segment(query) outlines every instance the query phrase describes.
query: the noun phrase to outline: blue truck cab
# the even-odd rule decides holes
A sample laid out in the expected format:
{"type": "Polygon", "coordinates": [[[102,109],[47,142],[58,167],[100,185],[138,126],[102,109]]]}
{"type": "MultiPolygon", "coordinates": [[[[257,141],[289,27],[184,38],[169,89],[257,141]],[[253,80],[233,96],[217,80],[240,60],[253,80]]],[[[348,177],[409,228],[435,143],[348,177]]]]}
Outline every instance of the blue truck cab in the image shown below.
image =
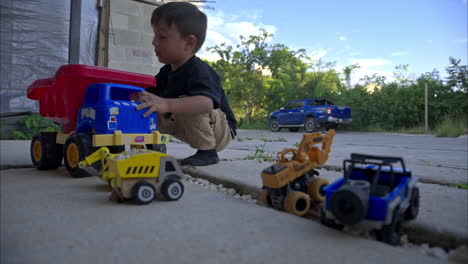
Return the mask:
{"type": "Polygon", "coordinates": [[[134,133],[149,133],[158,130],[157,113],[153,113],[146,117],[142,117],[147,109],[143,109],[139,111],[135,109],[140,103],[132,101],[132,96],[137,93],[145,90],[139,87],[129,85],[108,83],[96,83],[88,86],[86,92],[82,106],[79,110],[77,122],[77,133],[88,133],[92,131],[95,134],[112,134],[116,131],[120,131],[125,134],[134,133]]]}
{"type": "Polygon", "coordinates": [[[278,110],[273,112],[269,116],[269,125],[271,131],[276,132],[283,128],[289,128],[289,130],[295,132],[299,130],[299,128],[304,127],[305,132],[314,132],[320,127],[324,127],[327,129],[340,127],[338,126],[352,122],[351,109],[350,107],[342,106],[337,106],[327,99],[321,98],[314,99],[301,99],[288,102],[278,110]]]}
{"type": "Polygon", "coordinates": [[[412,175],[411,169],[406,168],[402,158],[377,156],[353,153],[350,160],[343,161],[344,177],[323,188],[326,199],[321,211],[321,223],[332,228],[341,229],[345,226],[349,226],[377,230],[376,234],[378,240],[394,245],[400,243],[403,220],[411,220],[416,218],[419,210],[419,190],[416,185],[418,179],[412,175]],[[400,163],[402,167],[394,167],[393,163],[400,163]]]}

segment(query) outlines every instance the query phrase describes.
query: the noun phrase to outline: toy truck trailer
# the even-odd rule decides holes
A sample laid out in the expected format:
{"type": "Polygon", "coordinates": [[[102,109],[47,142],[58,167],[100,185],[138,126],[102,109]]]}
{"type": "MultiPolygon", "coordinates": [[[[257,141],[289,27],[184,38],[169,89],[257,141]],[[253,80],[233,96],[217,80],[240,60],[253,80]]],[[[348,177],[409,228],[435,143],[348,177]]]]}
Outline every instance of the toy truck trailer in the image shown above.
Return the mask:
{"type": "Polygon", "coordinates": [[[71,64],[62,66],[58,69],[54,77],[50,78],[37,80],[31,84],[27,91],[27,98],[39,101],[39,114],[62,125],[62,133],[41,132],[32,139],[31,146],[31,158],[35,167],[39,169],[55,169],[61,165],[63,159],[67,169],[73,177],[89,176],[86,172],[79,168],[78,163],[98,147],[108,146],[112,152],[119,152],[124,150],[124,145],[127,138],[132,143],[144,143],[151,147],[156,145],[169,143],[169,136],[160,134],[157,128],[157,117],[155,113],[146,118],[142,116],[145,110],[136,111],[137,103],[131,101],[132,94],[145,90],[141,87],[155,86],[155,80],[153,76],[128,72],[93,66],[71,64]]]}
{"type": "Polygon", "coordinates": [[[305,215],[310,209],[310,196],[313,201],[320,202],[324,200],[323,188],[329,183],[326,179],[318,177],[319,173],[315,169],[318,165],[322,165],[327,161],[333,139],[336,132],[332,129],[325,134],[319,132],[304,134],[302,140],[297,149],[288,148],[278,153],[278,162],[264,169],[261,174],[263,186],[261,196],[261,201],[267,206],[280,210],[285,210],[289,213],[300,216],[305,215]],[[315,144],[323,144],[321,149],[315,146],[315,144]],[[287,157],[292,155],[292,158],[287,157]]]}
{"type": "Polygon", "coordinates": [[[344,177],[324,188],[326,200],[321,212],[321,223],[332,228],[341,229],[345,226],[376,230],[377,239],[386,243],[396,245],[400,243],[403,220],[411,220],[416,218],[419,210],[419,190],[416,184],[418,179],[412,175],[411,170],[407,169],[402,158],[365,155],[361,154],[351,154],[351,159],[343,161],[344,177]],[[393,167],[393,163],[400,163],[402,167],[393,167]]]}
{"type": "Polygon", "coordinates": [[[143,149],[135,149],[119,154],[111,154],[107,147],[102,147],[93,153],[80,162],[79,167],[85,169],[94,163],[101,162],[101,168],[99,174],[103,180],[109,183],[113,188],[111,199],[121,202],[125,200],[131,200],[137,204],[148,204],[156,198],[156,193],[161,193],[164,198],[169,201],[177,200],[181,198],[184,192],[184,186],[181,181],[183,174],[179,166],[174,158],[164,153],[143,149]]]}

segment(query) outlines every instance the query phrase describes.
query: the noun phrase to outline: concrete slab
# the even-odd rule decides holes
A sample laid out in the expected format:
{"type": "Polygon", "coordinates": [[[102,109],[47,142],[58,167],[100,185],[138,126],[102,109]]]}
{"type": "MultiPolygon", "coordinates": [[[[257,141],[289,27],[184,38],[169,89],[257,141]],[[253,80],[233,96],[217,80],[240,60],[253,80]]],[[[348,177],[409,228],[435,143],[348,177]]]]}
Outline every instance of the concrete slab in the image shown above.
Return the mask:
{"type": "Polygon", "coordinates": [[[393,247],[368,239],[351,236],[326,228],[314,222],[266,208],[185,182],[186,192],[180,201],[172,202],[156,201],[143,207],[130,204],[117,204],[108,200],[109,192],[107,185],[96,178],[71,179],[63,168],[55,171],[39,171],[31,169],[1,170],[0,203],[1,263],[147,263],[151,262],[166,263],[275,263],[306,263],[316,259],[323,263],[441,263],[446,261],[424,255],[420,250],[413,248],[393,247]]]}

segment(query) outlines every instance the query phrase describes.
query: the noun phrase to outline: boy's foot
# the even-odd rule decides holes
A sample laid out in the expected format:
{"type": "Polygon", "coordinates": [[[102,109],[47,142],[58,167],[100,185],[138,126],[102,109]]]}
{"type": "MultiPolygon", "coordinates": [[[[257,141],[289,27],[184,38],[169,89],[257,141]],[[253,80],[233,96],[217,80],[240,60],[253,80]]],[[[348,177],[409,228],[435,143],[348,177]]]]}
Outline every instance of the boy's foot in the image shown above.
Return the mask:
{"type": "Polygon", "coordinates": [[[204,166],[216,164],[220,161],[219,160],[216,150],[197,150],[196,154],[193,155],[184,159],[181,164],[184,165],[200,166],[204,166]]]}

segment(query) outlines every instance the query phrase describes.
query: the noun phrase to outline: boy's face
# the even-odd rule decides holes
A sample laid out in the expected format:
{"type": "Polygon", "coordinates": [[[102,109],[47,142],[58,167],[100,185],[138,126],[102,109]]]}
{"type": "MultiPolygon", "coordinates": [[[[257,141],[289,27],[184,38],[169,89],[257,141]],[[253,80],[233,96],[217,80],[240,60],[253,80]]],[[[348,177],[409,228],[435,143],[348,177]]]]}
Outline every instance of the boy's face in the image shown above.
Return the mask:
{"type": "Polygon", "coordinates": [[[155,52],[158,59],[161,63],[168,64],[172,64],[172,70],[174,70],[180,66],[188,60],[193,54],[193,49],[190,38],[194,36],[183,37],[178,30],[176,24],[169,25],[162,20],[157,23],[152,25],[154,33],[154,37],[152,43],[155,48],[155,52]]]}

